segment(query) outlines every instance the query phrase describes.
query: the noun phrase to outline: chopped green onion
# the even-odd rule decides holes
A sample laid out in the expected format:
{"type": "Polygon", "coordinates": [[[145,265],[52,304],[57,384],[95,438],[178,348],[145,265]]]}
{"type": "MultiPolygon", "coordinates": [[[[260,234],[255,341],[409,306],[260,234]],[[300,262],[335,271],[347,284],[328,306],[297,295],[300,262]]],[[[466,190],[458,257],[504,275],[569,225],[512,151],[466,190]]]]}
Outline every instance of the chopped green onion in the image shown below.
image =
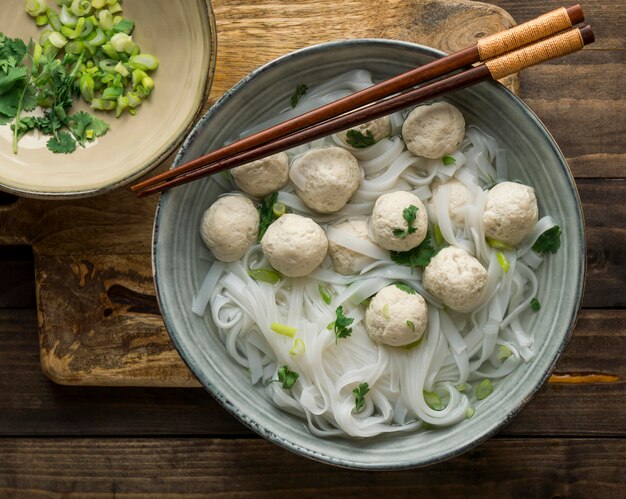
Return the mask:
{"type": "Polygon", "coordinates": [[[413,322],[409,320],[406,320],[406,323],[409,328],[414,332],[415,330],[415,326],[413,322]]]}
{"type": "Polygon", "coordinates": [[[294,337],[297,331],[297,328],[285,325],[272,322],[270,326],[271,330],[272,330],[277,333],[288,337],[294,337]]]}
{"type": "Polygon", "coordinates": [[[289,350],[289,354],[293,356],[300,355],[304,353],[305,351],[305,343],[299,338],[295,338],[292,348],[289,350]]]}
{"type": "Polygon", "coordinates": [[[135,25],[133,21],[126,19],[122,19],[122,20],[116,23],[113,27],[113,31],[117,33],[124,33],[129,35],[131,34],[133,30],[135,25]]]}
{"type": "Polygon", "coordinates": [[[48,16],[45,14],[41,15],[40,15],[35,18],[36,25],[40,27],[45,26],[48,24],[49,20],[48,21],[48,16]]]}
{"type": "Polygon", "coordinates": [[[466,416],[468,419],[473,417],[474,416],[476,411],[474,407],[470,406],[467,410],[466,412],[466,416]]]}
{"type": "Polygon", "coordinates": [[[510,268],[510,264],[507,258],[502,252],[498,251],[496,256],[498,261],[504,272],[504,274],[508,272],[510,268]]]}
{"type": "Polygon", "coordinates": [[[46,13],[47,9],[47,5],[45,0],[25,0],[25,9],[28,14],[32,17],[36,17],[46,13]]]}
{"type": "Polygon", "coordinates": [[[501,241],[487,237],[486,236],[486,240],[489,246],[493,248],[498,250],[509,251],[514,249],[513,247],[501,241]]]}
{"type": "Polygon", "coordinates": [[[68,42],[67,38],[60,33],[55,31],[50,34],[47,40],[49,42],[55,47],[60,49],[64,47],[68,42]]]}
{"type": "Polygon", "coordinates": [[[441,411],[444,407],[443,402],[437,393],[435,392],[424,391],[423,393],[424,399],[427,405],[434,410],[441,411]]]}
{"type": "Polygon", "coordinates": [[[499,351],[497,357],[498,360],[505,360],[511,356],[512,355],[512,351],[505,345],[500,345],[499,347],[499,351]]]}
{"type": "Polygon", "coordinates": [[[454,157],[447,155],[446,155],[442,157],[442,161],[445,166],[456,164],[456,160],[454,157]]]}
{"type": "Polygon", "coordinates": [[[157,58],[149,54],[143,53],[139,54],[131,57],[129,61],[130,66],[135,69],[146,70],[152,71],[158,68],[159,63],[157,58]]]}
{"type": "Polygon", "coordinates": [[[433,235],[435,244],[437,248],[440,248],[446,244],[445,238],[444,238],[440,228],[439,224],[435,224],[433,230],[433,235]]]}
{"type": "Polygon", "coordinates": [[[285,214],[286,212],[286,207],[283,203],[277,202],[275,202],[272,209],[275,217],[278,218],[285,214]]]}
{"type": "Polygon", "coordinates": [[[126,77],[130,74],[128,70],[121,61],[116,64],[115,68],[114,68],[116,72],[124,77],[126,77]]]}
{"type": "Polygon", "coordinates": [[[456,386],[456,387],[458,391],[462,393],[463,392],[471,388],[471,387],[472,386],[467,383],[461,383],[456,386]]]}
{"type": "Polygon", "coordinates": [[[332,296],[330,292],[320,284],[319,286],[318,284],[318,290],[321,297],[324,302],[328,305],[330,305],[332,301],[332,296]]]}
{"type": "Polygon", "coordinates": [[[384,304],[382,311],[383,316],[385,319],[389,319],[390,317],[389,305],[388,304],[384,304]]]}
{"type": "Polygon", "coordinates": [[[94,90],[95,86],[93,78],[87,73],[85,73],[80,77],[79,84],[79,88],[82,96],[87,102],[91,102],[94,98],[94,90]]]}
{"type": "Polygon", "coordinates": [[[110,42],[111,46],[118,52],[122,52],[131,53],[136,45],[130,36],[125,33],[117,33],[111,37],[110,42]]]}
{"type": "Polygon", "coordinates": [[[260,268],[258,269],[249,269],[248,274],[255,280],[268,283],[274,285],[278,283],[282,279],[282,275],[278,272],[273,269],[260,268]]]}
{"type": "Polygon", "coordinates": [[[476,396],[478,400],[482,400],[489,396],[494,390],[494,386],[489,379],[483,379],[478,386],[476,390],[476,396]]]}

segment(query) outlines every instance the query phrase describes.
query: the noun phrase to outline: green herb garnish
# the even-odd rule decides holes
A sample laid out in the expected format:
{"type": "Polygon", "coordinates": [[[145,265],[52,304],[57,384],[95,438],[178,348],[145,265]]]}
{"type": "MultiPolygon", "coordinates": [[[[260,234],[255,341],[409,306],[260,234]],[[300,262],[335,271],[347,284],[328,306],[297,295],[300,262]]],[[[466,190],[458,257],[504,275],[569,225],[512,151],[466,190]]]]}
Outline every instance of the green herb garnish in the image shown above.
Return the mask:
{"type": "Polygon", "coordinates": [[[366,130],[365,134],[360,131],[356,129],[349,129],[346,133],[346,142],[351,146],[355,148],[365,148],[375,144],[376,142],[372,133],[370,130],[366,130]]]}
{"type": "Polygon", "coordinates": [[[442,234],[440,226],[436,223],[433,228],[433,236],[436,248],[441,248],[446,245],[446,241],[442,234]]]}
{"type": "Polygon", "coordinates": [[[255,280],[268,283],[274,285],[278,283],[282,279],[282,275],[274,269],[261,268],[257,269],[249,269],[247,274],[255,280]]]}
{"type": "Polygon", "coordinates": [[[278,382],[282,383],[282,387],[287,390],[291,389],[297,380],[299,376],[297,372],[290,370],[287,365],[280,367],[277,372],[278,380],[272,380],[272,382],[278,382]]]}
{"type": "Polygon", "coordinates": [[[437,393],[435,392],[424,391],[423,393],[425,401],[428,406],[434,410],[441,411],[444,407],[443,402],[437,393]]]}
{"type": "Polygon", "coordinates": [[[403,217],[407,224],[407,230],[396,228],[392,231],[394,236],[402,239],[411,234],[415,233],[417,229],[411,225],[416,220],[416,216],[418,209],[415,205],[410,205],[403,210],[403,217]]]}
{"type": "Polygon", "coordinates": [[[430,261],[436,252],[432,245],[430,236],[428,233],[423,242],[417,247],[405,252],[398,252],[390,251],[390,257],[393,262],[399,265],[408,266],[414,268],[427,266],[430,261]]]}
{"type": "Polygon", "coordinates": [[[363,409],[365,404],[365,397],[369,390],[369,386],[367,382],[361,382],[358,387],[354,389],[352,393],[354,394],[355,398],[355,409],[356,413],[360,413],[363,409]]]}
{"type": "Polygon", "coordinates": [[[497,359],[500,360],[505,360],[511,356],[512,355],[512,351],[505,345],[500,345],[499,347],[499,351],[497,355],[497,359]]]}
{"type": "Polygon", "coordinates": [[[543,233],[539,237],[531,249],[539,253],[544,253],[548,252],[552,253],[556,253],[560,247],[561,243],[560,239],[561,231],[559,226],[554,226],[543,233]]]}
{"type": "Polygon", "coordinates": [[[329,330],[334,330],[336,341],[341,338],[345,338],[351,336],[352,328],[348,327],[353,323],[354,319],[344,315],[344,311],[343,306],[339,306],[336,310],[336,320],[329,324],[328,327],[329,330]]]}
{"type": "Polygon", "coordinates": [[[501,241],[487,237],[486,236],[486,240],[489,246],[495,249],[500,250],[509,251],[514,249],[513,247],[501,241]]]}
{"type": "Polygon", "coordinates": [[[476,396],[478,400],[484,399],[492,393],[494,389],[493,385],[489,379],[483,379],[478,386],[476,390],[476,396]]]}
{"type": "Polygon", "coordinates": [[[442,157],[442,161],[445,166],[456,164],[456,160],[454,157],[447,155],[446,155],[442,157]]]}
{"type": "Polygon", "coordinates": [[[308,89],[308,86],[304,84],[299,84],[301,85],[298,85],[294,93],[291,97],[290,102],[291,108],[295,108],[303,96],[307,93],[308,89]]]}
{"type": "Polygon", "coordinates": [[[531,309],[535,312],[539,311],[541,307],[541,305],[538,299],[535,297],[534,299],[533,297],[530,303],[531,309]]]}
{"type": "Polygon", "coordinates": [[[470,406],[467,410],[466,412],[466,416],[468,419],[473,417],[474,416],[476,411],[475,408],[470,406]]]}
{"type": "Polygon", "coordinates": [[[406,320],[405,322],[410,329],[414,332],[415,330],[415,326],[413,322],[409,320],[406,320]]]}
{"type": "Polygon", "coordinates": [[[330,305],[332,301],[332,296],[330,292],[320,284],[319,286],[318,284],[318,290],[321,297],[324,302],[328,305],[330,305]]]}
{"type": "Polygon", "coordinates": [[[394,283],[397,288],[403,291],[408,294],[414,295],[417,292],[413,288],[401,282],[396,282],[398,283],[394,283]]]}
{"type": "Polygon", "coordinates": [[[277,200],[278,194],[277,192],[273,192],[271,195],[262,200],[259,206],[260,221],[259,230],[257,241],[260,242],[263,236],[269,227],[277,218],[274,212],[273,207],[277,200]]]}
{"type": "Polygon", "coordinates": [[[505,273],[509,273],[508,272],[510,268],[510,263],[506,256],[502,252],[498,251],[496,255],[498,262],[502,268],[504,272],[505,273]]]}

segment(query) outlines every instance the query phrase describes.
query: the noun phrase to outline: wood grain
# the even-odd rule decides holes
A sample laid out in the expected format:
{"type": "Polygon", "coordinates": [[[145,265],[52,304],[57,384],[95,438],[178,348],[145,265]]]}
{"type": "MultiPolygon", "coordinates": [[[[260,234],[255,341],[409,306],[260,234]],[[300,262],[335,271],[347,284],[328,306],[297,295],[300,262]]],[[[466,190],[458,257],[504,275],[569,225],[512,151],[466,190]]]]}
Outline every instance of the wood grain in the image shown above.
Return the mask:
{"type": "Polygon", "coordinates": [[[169,497],[259,497],[371,497],[382,494],[388,497],[436,496],[449,498],[462,497],[593,497],[614,498],[623,497],[624,485],[623,463],[626,459],[626,441],[619,439],[572,439],[566,442],[555,439],[494,439],[458,458],[423,469],[387,472],[361,472],[335,468],[298,457],[263,440],[169,439],[125,439],[121,440],[32,439],[7,439],[0,442],[0,493],[6,496],[25,491],[36,497],[85,497],[98,498],[139,496],[155,493],[169,497]]]}
{"type": "MultiPolygon", "coordinates": [[[[215,435],[250,435],[249,431],[201,389],[177,388],[133,388],[61,386],[49,381],[40,370],[35,311],[26,309],[0,310],[0,436],[55,435],[94,436],[215,435]]],[[[559,374],[593,373],[618,377],[617,383],[563,384],[548,383],[501,434],[509,436],[532,435],[538,437],[575,436],[626,436],[626,365],[622,360],[626,354],[626,310],[584,310],[581,315],[573,337],[556,369],[559,374]]]]}
{"type": "MultiPolygon", "coordinates": [[[[23,199],[11,205],[0,206],[0,244],[32,244],[35,255],[42,367],[55,381],[70,384],[193,386],[195,382],[168,341],[159,317],[150,280],[150,245],[155,198],[139,201],[126,188],[97,198],[55,203],[23,199]]],[[[449,51],[463,47],[478,37],[510,25],[513,19],[500,8],[475,2],[418,0],[409,2],[308,0],[296,3],[285,1],[213,1],[218,21],[219,39],[217,74],[210,101],[214,100],[250,70],[292,49],[338,38],[363,37],[394,37],[431,44],[449,51]]],[[[557,61],[528,70],[522,77],[528,101],[557,137],[578,178],[624,177],[626,161],[623,147],[625,92],[623,85],[614,85],[625,62],[623,50],[585,51],[564,62],[557,61]]],[[[587,184],[579,182],[587,216],[589,247],[589,276],[584,304],[589,307],[624,307],[623,287],[626,282],[623,260],[623,205],[618,202],[626,195],[622,182],[587,184]]],[[[522,9],[512,2],[500,2],[501,7],[517,9],[519,19],[528,19],[545,11],[546,6],[530,1],[522,9]]],[[[597,1],[584,6],[588,16],[601,8],[597,1]]],[[[160,168],[168,166],[170,158],[160,168]]]]}

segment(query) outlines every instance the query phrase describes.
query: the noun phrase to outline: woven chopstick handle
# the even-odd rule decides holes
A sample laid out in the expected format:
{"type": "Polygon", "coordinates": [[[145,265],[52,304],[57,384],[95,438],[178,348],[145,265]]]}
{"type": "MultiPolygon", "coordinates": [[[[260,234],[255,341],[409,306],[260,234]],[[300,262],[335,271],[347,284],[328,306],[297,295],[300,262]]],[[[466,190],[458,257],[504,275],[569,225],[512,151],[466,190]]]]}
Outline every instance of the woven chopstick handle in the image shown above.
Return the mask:
{"type": "Polygon", "coordinates": [[[557,57],[566,55],[580,50],[584,45],[583,38],[579,29],[574,29],[565,32],[494,58],[484,62],[491,74],[493,79],[497,80],[518,72],[523,69],[557,57]]]}
{"type": "Polygon", "coordinates": [[[572,27],[572,22],[566,8],[563,7],[542,15],[535,19],[521,24],[507,30],[481,38],[477,43],[478,50],[481,61],[485,61],[510,51],[514,50],[572,27]]]}

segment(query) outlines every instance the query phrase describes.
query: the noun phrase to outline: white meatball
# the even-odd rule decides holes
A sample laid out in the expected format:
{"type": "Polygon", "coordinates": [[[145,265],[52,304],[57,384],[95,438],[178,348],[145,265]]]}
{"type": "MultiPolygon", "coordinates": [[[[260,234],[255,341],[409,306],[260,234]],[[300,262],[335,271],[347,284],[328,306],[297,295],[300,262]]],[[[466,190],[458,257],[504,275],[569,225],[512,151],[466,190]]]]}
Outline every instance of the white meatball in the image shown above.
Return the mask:
{"type": "Polygon", "coordinates": [[[426,237],[428,226],[428,218],[426,210],[420,199],[412,193],[403,190],[384,194],[378,198],[374,206],[369,226],[371,239],[384,249],[395,251],[407,251],[419,245],[426,237]],[[408,235],[409,228],[407,221],[404,216],[404,210],[413,204],[417,209],[416,218],[410,226],[416,230],[408,235]],[[403,230],[406,235],[403,237],[393,233],[403,230]]]}
{"type": "Polygon", "coordinates": [[[319,265],[327,254],[328,242],[324,230],[311,219],[294,214],[285,214],[269,226],[262,239],[261,244],[262,250],[272,266],[284,275],[290,277],[299,277],[307,275],[319,265]]]}
{"type": "Polygon", "coordinates": [[[512,246],[519,244],[532,230],[538,220],[538,208],[535,193],[532,187],[512,182],[503,182],[494,186],[487,194],[483,219],[486,236],[512,246]]]}
{"type": "MultiPolygon", "coordinates": [[[[365,135],[368,131],[372,133],[373,139],[377,142],[383,138],[389,136],[391,132],[391,125],[389,116],[385,116],[374,120],[351,128],[353,130],[360,132],[365,135]]],[[[336,134],[337,137],[343,144],[350,145],[347,139],[347,134],[348,130],[346,130],[336,134]]]]}
{"type": "Polygon", "coordinates": [[[291,177],[296,187],[296,192],[308,207],[320,213],[332,213],[342,209],[358,188],[361,179],[358,161],[350,152],[338,147],[327,147],[309,150],[295,160],[292,165],[291,177]]]}
{"type": "Polygon", "coordinates": [[[372,299],[365,313],[365,326],[372,340],[378,343],[394,346],[404,346],[419,340],[425,331],[427,323],[427,306],[422,296],[416,293],[410,294],[400,289],[395,285],[389,285],[378,292],[372,299]]]}
{"type": "Polygon", "coordinates": [[[460,226],[464,223],[465,213],[465,208],[469,199],[469,193],[467,188],[463,183],[453,177],[444,184],[437,184],[436,185],[433,190],[433,197],[437,197],[440,187],[443,185],[447,186],[449,200],[448,205],[449,215],[451,219],[455,224],[460,226]]]}
{"type": "Polygon", "coordinates": [[[289,179],[289,172],[288,157],[286,153],[282,152],[271,156],[248,163],[232,169],[231,172],[235,184],[243,191],[252,196],[259,197],[264,197],[271,193],[280,189],[286,185],[289,179]]]}
{"type": "Polygon", "coordinates": [[[465,122],[462,114],[457,108],[445,102],[436,102],[432,104],[417,107],[407,117],[402,128],[402,137],[408,148],[415,155],[433,159],[440,158],[457,150],[465,136],[465,122]]]}
{"type": "Polygon", "coordinates": [[[260,216],[257,209],[251,200],[242,195],[229,195],[218,198],[202,215],[200,230],[201,238],[217,259],[223,262],[233,262],[243,257],[246,252],[256,241],[259,229],[260,216]]]}
{"type": "MultiPolygon", "coordinates": [[[[332,260],[335,271],[341,274],[348,275],[355,274],[374,261],[374,259],[362,254],[344,247],[335,242],[330,237],[328,252],[332,260]]],[[[355,237],[369,242],[367,220],[363,219],[350,219],[332,226],[335,229],[347,232],[355,237]]]]}
{"type": "Polygon", "coordinates": [[[472,311],[479,301],[481,293],[487,281],[487,272],[481,263],[474,257],[465,251],[455,247],[446,247],[434,256],[424,270],[422,280],[425,289],[441,300],[445,305],[454,310],[462,312],[472,311]]]}

